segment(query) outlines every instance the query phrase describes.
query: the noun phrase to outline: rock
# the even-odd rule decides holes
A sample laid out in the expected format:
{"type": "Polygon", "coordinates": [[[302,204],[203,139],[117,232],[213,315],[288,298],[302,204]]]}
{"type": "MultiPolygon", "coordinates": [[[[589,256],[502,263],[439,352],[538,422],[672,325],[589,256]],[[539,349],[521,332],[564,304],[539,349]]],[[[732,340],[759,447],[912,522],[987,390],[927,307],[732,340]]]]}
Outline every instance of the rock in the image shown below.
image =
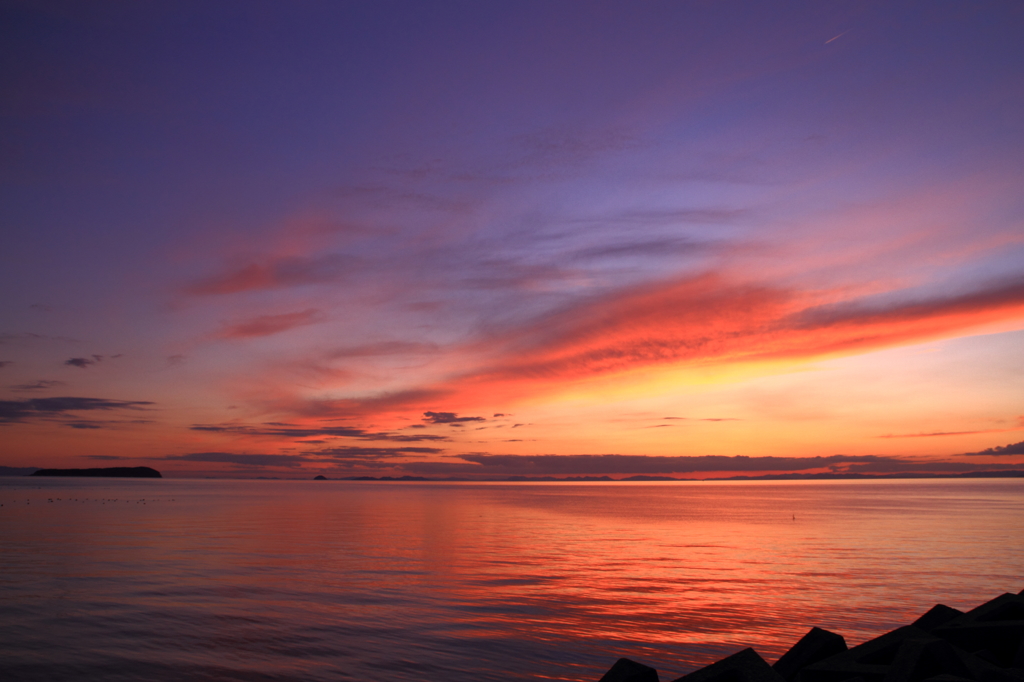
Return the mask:
{"type": "Polygon", "coordinates": [[[847,646],[844,638],[840,635],[820,628],[814,627],[806,634],[771,667],[788,682],[795,680],[800,671],[807,666],[843,652],[847,651],[847,646]]]}
{"type": "Polygon", "coordinates": [[[1006,593],[931,630],[932,634],[945,640],[956,646],[1000,667],[1009,668],[1024,664],[1024,653],[1020,652],[1024,644],[1024,595],[1006,593]]]}
{"type": "Polygon", "coordinates": [[[800,682],[842,682],[854,677],[861,677],[866,682],[882,682],[887,674],[889,666],[896,660],[900,647],[905,640],[913,638],[929,638],[928,633],[914,626],[905,626],[863,643],[846,651],[805,667],[799,675],[800,682]]]}
{"type": "Polygon", "coordinates": [[[975,677],[965,661],[965,652],[955,650],[953,646],[941,639],[929,637],[927,638],[909,638],[902,643],[896,657],[885,676],[885,682],[922,682],[926,679],[941,675],[950,675],[971,679],[975,677]]]}
{"type": "Polygon", "coordinates": [[[674,682],[784,682],[784,678],[777,672],[758,654],[751,648],[747,648],[720,661],[676,679],[674,682]]]}
{"type": "Polygon", "coordinates": [[[599,682],[659,682],[658,674],[655,669],[645,665],[626,658],[620,658],[605,674],[599,682]]]}
{"type": "Polygon", "coordinates": [[[313,480],[330,480],[325,477],[326,476],[321,475],[317,475],[313,480]]]}
{"type": "Polygon", "coordinates": [[[940,604],[937,604],[911,624],[925,631],[929,632],[963,614],[963,612],[957,609],[940,604]]]}

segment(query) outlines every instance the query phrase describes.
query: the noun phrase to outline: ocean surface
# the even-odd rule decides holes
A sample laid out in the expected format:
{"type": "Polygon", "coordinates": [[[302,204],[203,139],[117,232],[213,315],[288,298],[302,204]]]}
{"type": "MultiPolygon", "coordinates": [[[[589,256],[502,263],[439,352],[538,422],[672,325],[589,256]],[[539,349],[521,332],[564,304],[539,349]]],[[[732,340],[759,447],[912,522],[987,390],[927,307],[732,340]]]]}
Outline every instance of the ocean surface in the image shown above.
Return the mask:
{"type": "Polygon", "coordinates": [[[840,633],[853,645],[912,620],[939,601],[964,610],[1024,585],[1024,479],[791,482],[556,483],[410,483],[315,481],[58,479],[0,477],[0,680],[492,681],[597,680],[620,655],[655,666],[666,681],[750,645],[772,662],[814,624],[840,633]]]}

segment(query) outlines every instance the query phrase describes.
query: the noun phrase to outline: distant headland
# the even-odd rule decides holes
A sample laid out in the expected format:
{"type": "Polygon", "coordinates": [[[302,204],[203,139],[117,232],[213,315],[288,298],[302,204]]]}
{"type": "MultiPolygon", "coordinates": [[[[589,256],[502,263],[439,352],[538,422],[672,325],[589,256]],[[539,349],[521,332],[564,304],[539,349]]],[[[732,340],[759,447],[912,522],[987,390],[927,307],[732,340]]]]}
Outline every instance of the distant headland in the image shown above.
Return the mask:
{"type": "Polygon", "coordinates": [[[162,478],[161,473],[153,468],[142,466],[134,467],[88,468],[84,469],[41,469],[34,472],[30,476],[93,477],[141,478],[162,478]]]}
{"type": "Polygon", "coordinates": [[[704,478],[683,478],[667,476],[637,475],[619,478],[608,476],[525,476],[519,475],[499,477],[460,477],[432,478],[408,475],[399,477],[383,476],[379,477],[367,476],[354,476],[331,479],[321,474],[316,476],[313,480],[417,482],[653,482],[702,481],[706,482],[723,481],[777,481],[864,480],[923,479],[933,479],[1024,478],[1024,470],[993,470],[956,473],[904,473],[882,474],[844,473],[792,473],[704,478]]]}

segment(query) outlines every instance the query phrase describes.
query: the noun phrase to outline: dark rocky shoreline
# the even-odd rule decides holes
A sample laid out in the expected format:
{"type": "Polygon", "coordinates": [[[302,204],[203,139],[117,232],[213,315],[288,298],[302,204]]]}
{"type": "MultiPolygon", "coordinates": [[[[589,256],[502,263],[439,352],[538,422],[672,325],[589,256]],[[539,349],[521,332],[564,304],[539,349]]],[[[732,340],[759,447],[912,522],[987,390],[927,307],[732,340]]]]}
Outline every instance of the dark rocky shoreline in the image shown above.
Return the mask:
{"type": "MultiPolygon", "coordinates": [[[[1023,589],[1019,594],[1004,594],[965,613],[940,603],[910,624],[848,649],[843,636],[814,627],[772,666],[750,647],[708,666],[678,678],[672,682],[1024,682],[1024,593],[1023,589]]],[[[659,682],[657,670],[623,657],[601,678],[600,682],[659,682]]]]}

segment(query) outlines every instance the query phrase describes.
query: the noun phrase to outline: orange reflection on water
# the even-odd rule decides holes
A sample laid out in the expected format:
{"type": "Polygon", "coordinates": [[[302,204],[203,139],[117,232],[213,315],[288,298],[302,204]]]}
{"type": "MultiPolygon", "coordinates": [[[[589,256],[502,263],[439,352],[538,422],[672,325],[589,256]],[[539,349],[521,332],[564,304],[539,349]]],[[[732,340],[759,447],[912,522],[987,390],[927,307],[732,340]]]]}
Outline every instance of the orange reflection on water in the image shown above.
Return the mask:
{"type": "Polygon", "coordinates": [[[1012,540],[1024,531],[1024,481],[751,482],[468,484],[168,480],[99,484],[60,493],[90,498],[91,502],[47,502],[56,488],[20,491],[33,502],[4,508],[5,574],[15,594],[51,594],[48,607],[25,600],[22,617],[78,642],[64,655],[88,658],[95,652],[145,651],[148,662],[205,669],[228,662],[233,670],[293,675],[298,679],[331,679],[340,670],[377,679],[596,679],[621,654],[644,661],[673,676],[750,645],[772,660],[814,624],[840,632],[853,644],[914,618],[937,601],[966,608],[1019,585],[1024,548],[1012,540]],[[97,502],[106,497],[132,497],[132,503],[97,502]]]}

